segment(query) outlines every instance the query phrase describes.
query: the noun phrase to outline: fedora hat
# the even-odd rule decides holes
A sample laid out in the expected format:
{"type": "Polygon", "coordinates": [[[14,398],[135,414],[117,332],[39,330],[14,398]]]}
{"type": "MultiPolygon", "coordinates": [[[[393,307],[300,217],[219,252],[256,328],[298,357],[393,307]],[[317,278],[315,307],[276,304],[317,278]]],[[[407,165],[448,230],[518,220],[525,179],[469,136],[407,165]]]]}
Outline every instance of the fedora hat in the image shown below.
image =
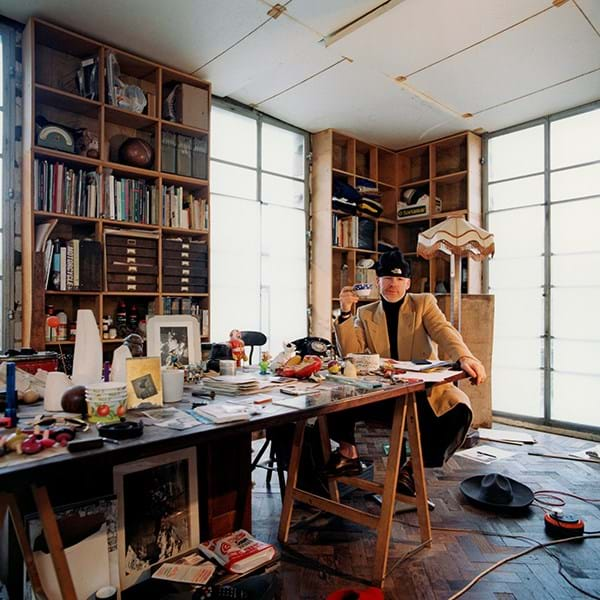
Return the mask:
{"type": "Polygon", "coordinates": [[[497,473],[491,473],[472,477],[461,482],[460,489],[467,499],[479,506],[493,510],[506,511],[521,509],[531,504],[534,498],[532,490],[525,485],[515,480],[497,473]]]}

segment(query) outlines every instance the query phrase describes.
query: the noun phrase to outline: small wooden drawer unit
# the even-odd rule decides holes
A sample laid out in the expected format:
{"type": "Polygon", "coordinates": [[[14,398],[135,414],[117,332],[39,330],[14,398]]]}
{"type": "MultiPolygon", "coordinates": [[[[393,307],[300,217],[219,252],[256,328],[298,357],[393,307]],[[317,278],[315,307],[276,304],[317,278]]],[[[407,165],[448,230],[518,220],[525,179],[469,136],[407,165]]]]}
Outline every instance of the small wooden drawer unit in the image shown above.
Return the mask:
{"type": "Polygon", "coordinates": [[[176,239],[163,239],[162,248],[163,270],[162,291],[168,293],[208,293],[208,252],[207,245],[203,240],[185,239],[178,238],[176,239]]]}
{"type": "Polygon", "coordinates": [[[105,233],[105,240],[106,288],[109,291],[158,293],[158,236],[150,232],[139,232],[112,230],[105,233]]]}

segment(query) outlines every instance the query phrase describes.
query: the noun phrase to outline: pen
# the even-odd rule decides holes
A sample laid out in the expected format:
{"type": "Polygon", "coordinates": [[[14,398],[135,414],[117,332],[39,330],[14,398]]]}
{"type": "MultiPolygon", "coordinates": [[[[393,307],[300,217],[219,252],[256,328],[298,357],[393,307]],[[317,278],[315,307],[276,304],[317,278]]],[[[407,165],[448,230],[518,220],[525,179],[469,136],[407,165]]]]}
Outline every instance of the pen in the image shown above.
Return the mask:
{"type": "Polygon", "coordinates": [[[105,437],[101,437],[102,441],[106,443],[107,442],[112,444],[119,445],[119,441],[118,440],[105,437]]]}
{"type": "Polygon", "coordinates": [[[477,453],[477,454],[489,457],[496,458],[497,458],[497,456],[489,453],[483,452],[478,450],[477,453]]]}

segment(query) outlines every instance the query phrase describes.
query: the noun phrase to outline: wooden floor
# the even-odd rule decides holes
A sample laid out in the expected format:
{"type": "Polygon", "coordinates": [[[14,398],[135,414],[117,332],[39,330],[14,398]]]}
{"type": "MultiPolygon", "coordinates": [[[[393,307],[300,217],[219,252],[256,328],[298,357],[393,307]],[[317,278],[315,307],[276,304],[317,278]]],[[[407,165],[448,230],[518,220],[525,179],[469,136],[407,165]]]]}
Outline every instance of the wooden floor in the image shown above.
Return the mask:
{"type": "MultiPolygon", "coordinates": [[[[533,506],[524,516],[506,517],[478,509],[468,504],[459,490],[459,483],[467,477],[492,472],[499,472],[526,484],[535,491],[540,489],[563,491],[591,499],[600,499],[600,465],[528,455],[528,450],[565,454],[593,446],[595,442],[531,431],[538,443],[534,446],[516,446],[490,443],[504,450],[516,452],[513,457],[486,465],[455,456],[441,469],[427,469],[428,492],[436,507],[432,514],[433,544],[388,572],[383,590],[386,599],[447,599],[466,585],[471,579],[494,563],[531,546],[532,542],[508,538],[506,534],[524,536],[540,542],[551,541],[544,531],[542,507],[533,506]],[[443,529],[468,529],[472,532],[450,532],[443,529]],[[492,536],[476,534],[474,529],[496,534],[492,536]]],[[[293,518],[297,525],[290,535],[289,551],[282,547],[282,559],[276,573],[281,598],[286,600],[323,599],[334,590],[346,588],[363,589],[369,585],[359,581],[369,578],[375,546],[374,532],[351,523],[296,508],[293,518]],[[335,575],[335,570],[348,576],[335,575]]],[[[462,597],[473,600],[543,599],[550,600],[587,597],[569,585],[560,575],[557,561],[540,549],[498,568],[484,578],[462,597]]],[[[565,575],[581,588],[600,597],[600,537],[579,543],[559,544],[548,549],[561,560],[565,575]]],[[[265,471],[258,469],[254,472],[253,513],[253,532],[261,539],[276,543],[281,501],[275,476],[270,489],[265,486],[265,471]]],[[[395,517],[388,565],[392,565],[417,546],[416,513],[402,513],[395,517]]],[[[374,460],[376,480],[382,481],[384,465],[382,446],[387,441],[385,429],[361,429],[359,450],[362,457],[374,460]]],[[[584,519],[587,531],[600,532],[600,501],[594,505],[566,497],[566,512],[573,513],[584,519]]],[[[348,498],[349,504],[375,513],[379,506],[363,492],[355,491],[348,498]]],[[[515,429],[500,425],[500,429],[515,429]]]]}

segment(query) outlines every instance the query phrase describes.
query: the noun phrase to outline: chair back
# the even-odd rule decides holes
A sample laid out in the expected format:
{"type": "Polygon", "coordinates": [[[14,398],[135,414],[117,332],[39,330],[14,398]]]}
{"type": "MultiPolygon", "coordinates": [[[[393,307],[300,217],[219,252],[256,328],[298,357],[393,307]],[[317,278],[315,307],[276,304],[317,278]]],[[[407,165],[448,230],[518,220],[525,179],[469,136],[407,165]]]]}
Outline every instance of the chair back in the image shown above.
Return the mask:
{"type": "Polygon", "coordinates": [[[250,347],[249,364],[252,364],[253,353],[255,345],[259,347],[263,345],[267,342],[267,338],[265,334],[261,332],[255,331],[241,331],[241,337],[245,345],[250,347]]]}

